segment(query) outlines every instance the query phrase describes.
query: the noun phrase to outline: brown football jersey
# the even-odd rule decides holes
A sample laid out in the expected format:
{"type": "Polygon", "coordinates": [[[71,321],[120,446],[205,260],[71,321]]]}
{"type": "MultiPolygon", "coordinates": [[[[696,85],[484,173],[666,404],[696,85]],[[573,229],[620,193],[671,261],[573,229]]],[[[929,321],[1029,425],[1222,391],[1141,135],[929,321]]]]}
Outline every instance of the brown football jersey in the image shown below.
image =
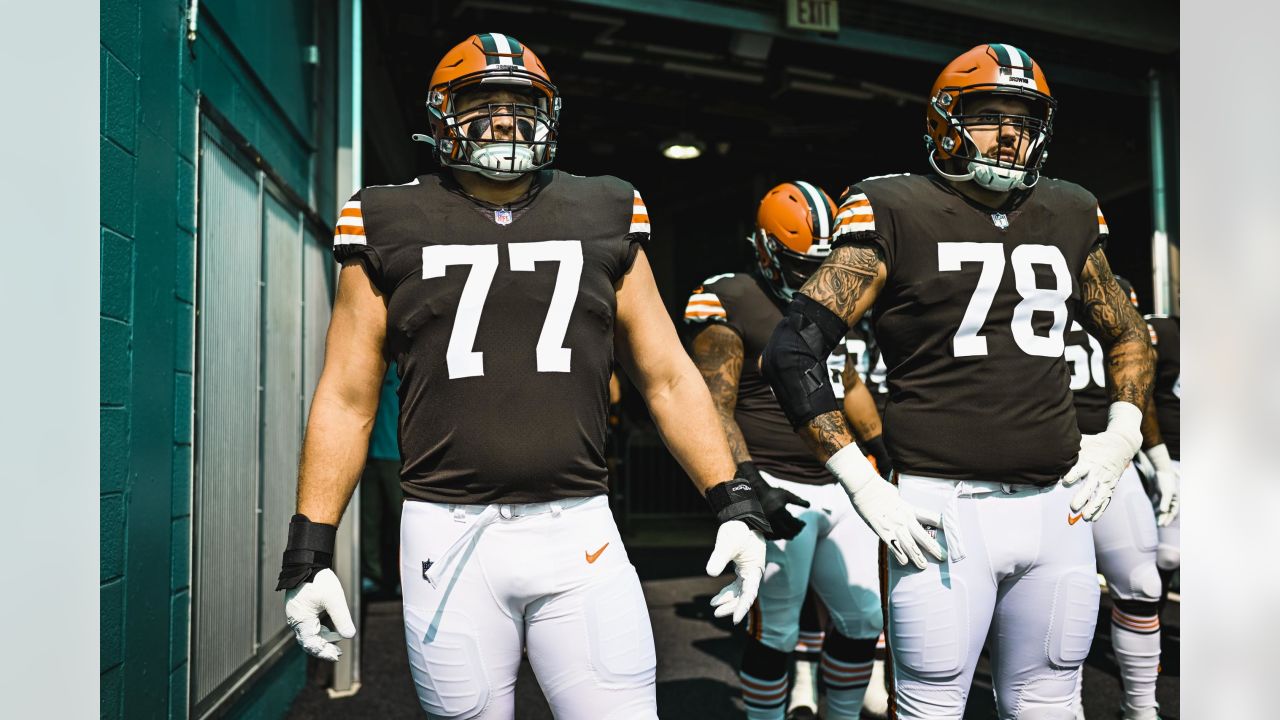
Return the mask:
{"type": "Polygon", "coordinates": [[[397,362],[401,378],[399,432],[403,461],[401,476],[406,495],[419,500],[466,504],[523,503],[602,494],[608,489],[604,455],[610,373],[614,358],[615,284],[628,270],[649,231],[647,212],[632,185],[613,177],[581,177],[557,171],[544,171],[529,196],[508,208],[486,206],[465,195],[447,173],[427,174],[406,185],[370,187],[357,192],[341,212],[333,250],[337,260],[358,259],[386,300],[388,311],[385,356],[397,362]]]}
{"type": "Polygon", "coordinates": [[[867,179],[851,187],[842,198],[834,246],[856,243],[878,247],[887,266],[887,281],[873,308],[874,332],[888,369],[889,398],[884,417],[886,445],[899,471],[942,478],[986,480],[1043,485],[1054,482],[1075,463],[1079,440],[1064,349],[1064,337],[1080,295],[1079,278],[1088,253],[1107,233],[1096,199],[1077,184],[1045,178],[997,212],[977,205],[934,176],[899,175],[867,179]]]}
{"type": "Polygon", "coordinates": [[[1180,322],[1179,316],[1147,315],[1146,319],[1157,355],[1155,386],[1153,392],[1160,431],[1172,459],[1180,460],[1179,426],[1180,420],[1180,322]]]}
{"type": "MultiPolygon", "coordinates": [[[[769,385],[759,370],[760,355],[782,317],[784,306],[761,277],[754,273],[719,275],[708,279],[690,296],[684,316],[687,337],[691,339],[709,324],[723,324],[738,334],[743,341],[744,359],[739,378],[735,417],[755,465],[762,470],[783,479],[814,485],[833,483],[835,479],[814,456],[792,429],[769,385]]],[[[848,353],[848,345],[842,344],[828,357],[827,366],[838,399],[843,393],[842,377],[848,353]]]]}

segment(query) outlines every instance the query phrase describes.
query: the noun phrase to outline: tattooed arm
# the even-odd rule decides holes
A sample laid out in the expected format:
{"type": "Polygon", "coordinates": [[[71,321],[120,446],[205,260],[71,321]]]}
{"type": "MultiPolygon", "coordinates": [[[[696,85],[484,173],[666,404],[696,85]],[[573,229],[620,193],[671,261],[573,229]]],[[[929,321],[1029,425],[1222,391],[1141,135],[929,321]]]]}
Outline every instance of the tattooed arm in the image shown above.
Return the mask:
{"type": "Polygon", "coordinates": [[[1083,311],[1080,321],[1087,332],[1099,340],[1107,355],[1107,389],[1110,402],[1128,402],[1140,409],[1148,408],[1154,380],[1155,357],[1146,323],[1116,281],[1103,250],[1099,247],[1094,249],[1087,258],[1080,280],[1083,299],[1083,311]]]}
{"type": "MultiPolygon", "coordinates": [[[[871,246],[846,245],[835,249],[822,265],[801,288],[800,293],[821,304],[840,318],[848,326],[855,324],[871,306],[884,284],[887,272],[879,250],[871,246]]],[[[824,462],[840,449],[855,442],[843,412],[833,411],[819,415],[797,430],[820,461],[824,462]]]]}
{"type": "Polygon", "coordinates": [[[727,438],[735,463],[749,461],[750,457],[745,440],[734,416],[740,374],[744,357],[744,350],[741,337],[731,329],[721,324],[713,324],[698,332],[691,345],[691,357],[707,385],[727,438]]]}
{"type": "Polygon", "coordinates": [[[844,389],[843,410],[858,440],[865,441],[878,437],[882,434],[882,424],[875,402],[857,370],[852,363],[847,363],[842,373],[842,381],[844,389]]]}

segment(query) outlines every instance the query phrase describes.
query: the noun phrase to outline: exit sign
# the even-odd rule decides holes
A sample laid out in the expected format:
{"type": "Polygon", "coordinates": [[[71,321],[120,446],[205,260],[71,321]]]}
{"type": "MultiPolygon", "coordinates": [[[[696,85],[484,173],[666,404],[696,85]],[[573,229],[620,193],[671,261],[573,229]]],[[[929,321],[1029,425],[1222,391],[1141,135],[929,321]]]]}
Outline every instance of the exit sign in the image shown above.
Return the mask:
{"type": "Polygon", "coordinates": [[[787,10],[786,25],[787,29],[802,30],[808,30],[835,34],[839,32],[838,0],[787,0],[786,6],[787,10]]]}

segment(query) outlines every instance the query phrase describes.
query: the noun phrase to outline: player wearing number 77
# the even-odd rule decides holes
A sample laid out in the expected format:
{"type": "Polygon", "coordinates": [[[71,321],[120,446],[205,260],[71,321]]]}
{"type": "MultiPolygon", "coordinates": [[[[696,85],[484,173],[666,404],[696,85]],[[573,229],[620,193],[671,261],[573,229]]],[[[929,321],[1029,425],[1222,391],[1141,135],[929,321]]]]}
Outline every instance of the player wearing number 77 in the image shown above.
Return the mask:
{"type": "Polygon", "coordinates": [[[1153,354],[1142,319],[1116,284],[1104,252],[1108,229],[1094,197],[1078,185],[1040,176],[1056,106],[1041,68],[1016,46],[993,44],[974,47],[948,64],[935,83],[927,109],[927,147],[932,174],[869,178],[850,187],[842,197],[832,253],[799,292],[766,348],[763,367],[792,424],[846,487],[858,512],[889,546],[896,560],[889,568],[889,645],[894,663],[898,718],[961,718],[979,653],[990,636],[998,717],[1032,720],[1070,720],[1074,684],[1093,637],[1098,600],[1093,541],[1088,523],[1105,510],[1120,473],[1141,443],[1140,422],[1152,385],[1153,354]],[[857,450],[819,367],[834,344],[873,306],[876,332],[887,364],[890,395],[884,418],[888,450],[899,479],[897,488],[881,480],[857,450]],[[1073,316],[1102,343],[1111,377],[1109,419],[1104,432],[1082,438],[1077,429],[1062,338],[1073,316]]]}
{"type": "Polygon", "coordinates": [[[651,229],[641,194],[617,177],[585,178],[548,169],[556,149],[560,96],[535,54],[509,35],[474,35],[447,53],[432,76],[427,102],[434,152],[443,169],[403,185],[364,188],[341,210],[333,254],[342,265],[323,371],[311,410],[301,462],[298,501],[279,586],[287,590],[286,614],[305,650],[324,659],[337,659],[337,640],[355,633],[337,578],[330,569],[334,530],[358,479],[386,361],[396,359],[400,373],[403,514],[400,563],[408,657],[420,705],[433,718],[512,719],[516,676],[524,649],[556,718],[656,719],[654,643],[644,596],[607,504],[606,434],[609,378],[615,354],[643,396],[670,450],[704,494],[722,524],[707,569],[713,576],[733,561],[738,578],[713,599],[716,615],[742,620],[761,581],[768,524],[752,487],[734,477],[735,465],[706,387],[682,346],[660,298],[644,251],[651,229]],[[321,627],[319,615],[327,610],[339,633],[321,627]]]}

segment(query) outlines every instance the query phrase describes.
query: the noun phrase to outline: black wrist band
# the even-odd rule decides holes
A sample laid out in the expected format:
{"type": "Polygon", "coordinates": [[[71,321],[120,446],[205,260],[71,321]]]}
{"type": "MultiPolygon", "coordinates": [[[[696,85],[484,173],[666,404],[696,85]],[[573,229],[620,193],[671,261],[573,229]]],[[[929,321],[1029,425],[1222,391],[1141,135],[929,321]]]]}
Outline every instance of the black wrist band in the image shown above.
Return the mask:
{"type": "Polygon", "coordinates": [[[765,517],[763,508],[757,494],[748,481],[741,478],[735,478],[730,481],[718,484],[707,491],[706,498],[713,512],[721,523],[737,520],[742,521],[750,527],[762,533],[772,533],[772,528],[765,517]]]}
{"type": "Polygon", "coordinates": [[[324,569],[332,567],[333,558],[336,541],[336,526],[323,523],[313,523],[305,515],[295,514],[290,521],[287,544],[282,559],[282,566],[276,590],[292,589],[312,580],[317,573],[324,569]]]}
{"type": "Polygon", "coordinates": [[[884,436],[881,434],[872,439],[861,442],[861,446],[864,452],[870,455],[875,459],[876,469],[881,476],[887,476],[892,470],[892,465],[884,441],[884,436]]]}

